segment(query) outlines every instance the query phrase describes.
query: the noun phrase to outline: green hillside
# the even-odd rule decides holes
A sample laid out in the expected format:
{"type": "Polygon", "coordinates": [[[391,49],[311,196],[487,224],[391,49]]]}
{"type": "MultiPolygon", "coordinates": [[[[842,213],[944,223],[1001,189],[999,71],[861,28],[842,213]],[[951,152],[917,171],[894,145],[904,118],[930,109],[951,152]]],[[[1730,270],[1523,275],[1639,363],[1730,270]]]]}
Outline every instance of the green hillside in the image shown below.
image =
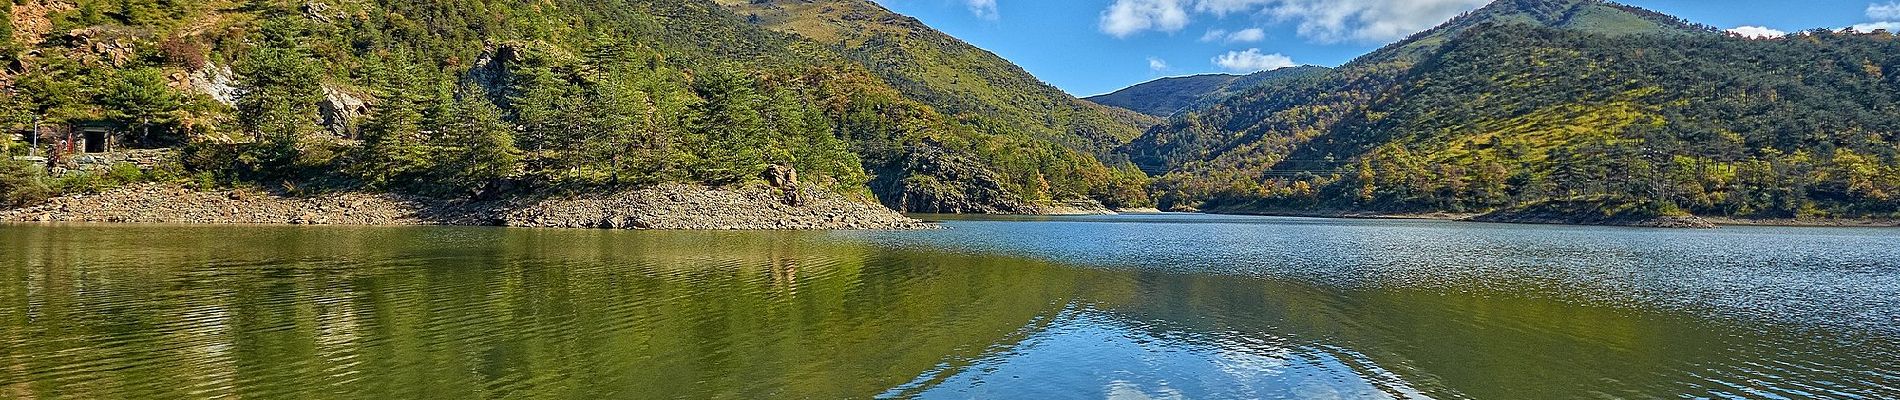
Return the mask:
{"type": "MultiPolygon", "coordinates": [[[[183,162],[151,175],[188,176],[197,181],[314,190],[384,190],[444,195],[584,191],[661,182],[744,183],[772,164],[794,165],[808,180],[845,192],[873,195],[887,205],[917,212],[1032,212],[1037,201],[1094,198],[1113,205],[1142,203],[1140,175],[1106,167],[1096,156],[1129,137],[1143,119],[1100,112],[1073,118],[1077,136],[1000,129],[957,109],[947,113],[926,102],[942,95],[891,81],[828,45],[760,28],[709,0],[567,0],[281,1],[43,0],[14,5],[3,56],[17,68],[3,77],[5,125],[19,132],[38,121],[44,138],[57,139],[72,127],[104,124],[129,133],[124,147],[180,148],[183,162]]],[[[36,177],[32,169],[9,161],[0,188],[11,200],[26,201],[48,193],[92,190],[139,174],[36,177]]],[[[27,153],[23,141],[8,136],[7,153],[27,153]]],[[[40,153],[66,154],[53,139],[40,153]]]]}
{"type": "Polygon", "coordinates": [[[1097,153],[1113,163],[1112,150],[1137,136],[1160,120],[1080,100],[1046,83],[999,56],[928,27],[916,19],[892,12],[868,0],[814,2],[805,0],[717,0],[757,24],[800,35],[835,47],[840,53],[859,61],[900,90],[969,124],[992,132],[1019,131],[1063,143],[1075,149],[1097,153]]]}
{"type": "Polygon", "coordinates": [[[1747,40],[1629,6],[1585,0],[1502,1],[1366,56],[1327,75],[1235,96],[1205,111],[1180,116],[1126,148],[1138,161],[1174,171],[1158,184],[1164,204],[1230,211],[1329,210],[1486,212],[1555,204],[1590,204],[1606,213],[1635,208],[1647,213],[1769,218],[1794,217],[1893,217],[1900,209],[1892,195],[1900,186],[1895,100],[1900,100],[1900,44],[1892,34],[1817,32],[1772,40],[1747,40]]]}
{"type": "Polygon", "coordinates": [[[1090,97],[1085,99],[1099,104],[1131,110],[1158,117],[1167,117],[1184,112],[1202,109],[1235,94],[1265,85],[1276,84],[1323,73],[1331,69],[1317,66],[1299,66],[1259,72],[1247,75],[1213,74],[1163,78],[1122,89],[1112,93],[1090,97]]]}

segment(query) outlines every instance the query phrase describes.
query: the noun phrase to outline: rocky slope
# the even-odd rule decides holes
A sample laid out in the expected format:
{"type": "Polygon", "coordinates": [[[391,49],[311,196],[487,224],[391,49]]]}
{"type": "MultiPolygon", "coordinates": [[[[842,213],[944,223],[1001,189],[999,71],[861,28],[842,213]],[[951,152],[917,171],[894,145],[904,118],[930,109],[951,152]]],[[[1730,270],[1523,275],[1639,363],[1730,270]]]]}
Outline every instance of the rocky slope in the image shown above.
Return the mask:
{"type": "Polygon", "coordinates": [[[519,199],[481,202],[444,200],[385,194],[344,193],[307,197],[294,197],[248,190],[199,191],[168,185],[151,184],[117,189],[99,194],[61,197],[39,206],[0,212],[0,222],[81,222],[221,224],[394,225],[451,225],[577,228],[699,230],[880,229],[927,229],[932,226],[876,205],[859,202],[822,190],[803,188],[795,195],[767,187],[719,188],[674,184],[607,194],[593,194],[570,198],[519,199]]]}

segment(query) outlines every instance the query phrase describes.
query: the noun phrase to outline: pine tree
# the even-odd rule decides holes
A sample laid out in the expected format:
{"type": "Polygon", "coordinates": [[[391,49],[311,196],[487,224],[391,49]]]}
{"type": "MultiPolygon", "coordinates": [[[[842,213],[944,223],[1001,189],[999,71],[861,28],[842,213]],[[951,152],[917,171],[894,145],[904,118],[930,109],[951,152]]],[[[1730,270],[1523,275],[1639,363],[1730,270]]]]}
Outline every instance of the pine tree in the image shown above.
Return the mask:
{"type": "Polygon", "coordinates": [[[312,164],[319,160],[309,159],[307,136],[317,131],[318,110],[317,105],[323,95],[321,71],[316,68],[317,62],[303,49],[295,46],[294,41],[269,41],[280,47],[259,47],[240,67],[241,82],[236,106],[239,125],[252,135],[258,145],[253,147],[246,158],[253,172],[272,177],[286,177],[300,172],[294,170],[297,164],[312,164]]]}
{"type": "Polygon", "coordinates": [[[399,56],[391,63],[392,67],[379,78],[385,93],[371,113],[361,132],[362,143],[355,157],[357,162],[352,166],[359,177],[372,187],[388,187],[409,178],[429,167],[422,128],[424,121],[422,92],[417,90],[427,86],[414,83],[419,71],[399,56]]]}
{"type": "MultiPolygon", "coordinates": [[[[168,86],[162,70],[147,67],[127,70],[117,74],[112,85],[101,99],[104,106],[112,117],[129,122],[144,142],[159,139],[151,137],[153,125],[168,125],[175,122],[177,112],[184,108],[184,98],[168,86]]],[[[166,142],[184,139],[167,137],[166,142]]]]}
{"type": "Polygon", "coordinates": [[[731,183],[745,180],[764,168],[762,150],[766,133],[765,120],[756,108],[759,98],[751,78],[740,72],[724,67],[714,69],[700,79],[694,90],[704,101],[696,106],[695,136],[691,138],[698,162],[694,170],[695,176],[704,181],[715,183],[731,183]]]}
{"type": "Polygon", "coordinates": [[[573,155],[580,141],[575,118],[577,88],[550,68],[543,66],[516,66],[510,69],[512,82],[506,94],[515,120],[522,128],[520,144],[529,151],[529,159],[532,166],[541,169],[568,169],[580,165],[579,160],[573,155]]]}
{"type": "Polygon", "coordinates": [[[470,87],[462,90],[456,96],[454,109],[459,117],[445,128],[437,163],[442,169],[444,181],[461,189],[478,191],[500,180],[514,176],[521,167],[521,151],[515,147],[514,127],[503,120],[502,112],[477,88],[470,87]]]}

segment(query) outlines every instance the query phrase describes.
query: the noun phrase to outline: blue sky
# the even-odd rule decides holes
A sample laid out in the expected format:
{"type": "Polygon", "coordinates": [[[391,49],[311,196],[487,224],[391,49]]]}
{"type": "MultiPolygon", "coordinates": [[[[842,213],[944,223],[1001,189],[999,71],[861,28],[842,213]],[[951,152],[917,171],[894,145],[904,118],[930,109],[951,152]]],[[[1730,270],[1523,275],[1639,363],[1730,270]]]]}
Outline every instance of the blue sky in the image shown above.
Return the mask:
{"type": "MultiPolygon", "coordinates": [[[[1082,96],[1100,94],[1159,77],[1218,72],[1242,73],[1300,64],[1335,66],[1378,47],[1482,5],[1490,0],[875,0],[894,11],[919,18],[931,26],[1000,55],[1070,93],[1082,96]]],[[[1745,32],[1770,34],[1824,27],[1900,27],[1900,0],[1627,0],[1631,4],[1724,28],[1750,27],[1745,32]]]]}

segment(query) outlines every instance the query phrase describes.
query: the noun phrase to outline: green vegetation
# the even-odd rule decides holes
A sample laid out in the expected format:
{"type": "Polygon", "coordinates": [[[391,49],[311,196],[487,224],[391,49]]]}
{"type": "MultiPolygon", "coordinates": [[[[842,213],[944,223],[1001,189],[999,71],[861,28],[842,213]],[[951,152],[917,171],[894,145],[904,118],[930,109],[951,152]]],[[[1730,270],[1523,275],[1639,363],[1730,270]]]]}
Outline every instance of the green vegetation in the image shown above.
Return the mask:
{"type": "Polygon", "coordinates": [[[1064,193],[1084,193],[1111,205],[1140,205],[1147,202],[1141,186],[1146,180],[1116,149],[1161,121],[1155,117],[1076,99],[998,56],[926,26],[918,20],[894,13],[870,1],[716,0],[760,26],[799,35],[835,49],[839,54],[865,65],[870,72],[905,94],[940,111],[960,125],[971,127],[977,134],[1014,143],[992,146],[972,154],[988,163],[1021,165],[997,171],[1007,175],[1016,168],[1033,168],[1044,172],[1036,176],[1011,177],[1009,184],[1031,188],[1029,200],[1065,200],[1076,196],[1064,193]],[[1031,156],[1024,161],[990,151],[1031,156]],[[1084,176],[1079,186],[1061,175],[1084,176]],[[1060,144],[1062,148],[1046,148],[1043,142],[1060,144]],[[1095,160],[1079,159],[1091,155],[1095,160]]]}
{"type": "MultiPolygon", "coordinates": [[[[123,128],[135,147],[178,147],[189,170],[179,175],[304,190],[384,190],[449,196],[502,194],[509,191],[580,191],[669,182],[727,185],[754,180],[769,164],[793,165],[808,182],[915,210],[1027,211],[1036,201],[1093,198],[1112,205],[1145,205],[1145,177],[1110,154],[1152,119],[1116,114],[1040,85],[1048,102],[1069,101],[1068,113],[1012,112],[962,107],[947,94],[879,73],[890,69],[860,64],[856,56],[810,40],[757,27],[710,0],[402,1],[345,2],[100,0],[53,0],[19,16],[37,27],[4,54],[25,68],[9,81],[3,123],[21,130],[36,117],[50,127],[99,122],[123,128]],[[981,182],[932,175],[976,170],[981,182]],[[1046,125],[990,115],[1053,117],[1046,125]],[[936,204],[919,198],[955,198],[980,204],[936,204]],[[926,188],[903,182],[941,182],[926,188]]],[[[967,59],[971,53],[919,53],[929,62],[967,59]]],[[[990,104],[1015,104],[1014,92],[1003,90],[990,104]]],[[[57,154],[75,151],[52,139],[45,150],[57,154]]]]}
{"type": "Polygon", "coordinates": [[[1158,182],[1164,204],[1221,210],[1336,209],[1403,212],[1420,211],[1478,212],[1587,204],[1619,212],[1757,217],[1900,217],[1900,151],[1892,134],[1900,131],[1900,80],[1900,39],[1891,34],[1817,31],[1772,41],[1731,37],[1640,9],[1586,0],[1502,1],[1363,58],[1332,73],[1238,95],[1208,110],[1182,116],[1127,147],[1140,162],[1175,171],[1158,182]]]}

